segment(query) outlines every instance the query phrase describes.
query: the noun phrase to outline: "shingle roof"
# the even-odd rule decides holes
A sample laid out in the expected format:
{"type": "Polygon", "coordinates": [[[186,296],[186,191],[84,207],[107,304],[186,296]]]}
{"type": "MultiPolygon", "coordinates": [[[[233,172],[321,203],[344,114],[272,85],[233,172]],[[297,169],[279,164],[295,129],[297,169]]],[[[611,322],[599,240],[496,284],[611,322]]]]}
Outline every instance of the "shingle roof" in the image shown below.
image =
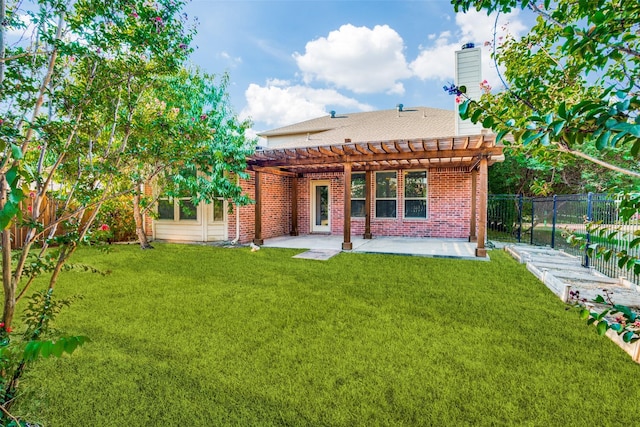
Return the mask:
{"type": "Polygon", "coordinates": [[[260,133],[259,136],[267,137],[269,148],[295,148],[315,146],[343,144],[347,142],[360,142],[443,137],[453,136],[455,132],[455,111],[422,107],[405,107],[402,112],[396,109],[344,114],[336,114],[334,118],[329,115],[260,133]]]}

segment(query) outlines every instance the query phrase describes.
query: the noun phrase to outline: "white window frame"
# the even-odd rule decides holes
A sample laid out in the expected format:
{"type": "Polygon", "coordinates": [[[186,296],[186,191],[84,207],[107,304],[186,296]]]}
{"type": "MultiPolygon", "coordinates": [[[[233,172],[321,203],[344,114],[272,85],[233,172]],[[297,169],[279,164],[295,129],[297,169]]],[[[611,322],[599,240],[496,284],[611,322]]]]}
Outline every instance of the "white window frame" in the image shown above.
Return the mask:
{"type": "MultiPolygon", "coordinates": [[[[168,222],[173,222],[190,223],[194,224],[196,223],[200,223],[200,208],[198,205],[194,206],[196,217],[195,219],[190,218],[188,219],[182,219],[180,213],[180,201],[183,200],[187,201],[191,201],[190,197],[171,198],[167,197],[163,197],[158,199],[158,204],[159,206],[160,201],[168,201],[173,203],[174,215],[173,219],[169,218],[160,218],[159,215],[157,221],[168,222]]],[[[160,208],[157,205],[157,209],[160,208]]]]}
{"type": "Polygon", "coordinates": [[[213,223],[217,223],[224,222],[225,220],[225,203],[224,199],[220,197],[217,197],[212,200],[211,205],[211,213],[210,222],[213,223]],[[222,205],[221,214],[221,218],[216,218],[215,213],[215,209],[216,203],[220,203],[222,205]]]}
{"type": "Polygon", "coordinates": [[[352,173],[351,178],[350,188],[351,190],[351,217],[354,218],[365,218],[366,216],[366,205],[365,206],[365,213],[361,216],[354,216],[353,213],[353,201],[362,201],[364,205],[365,204],[366,204],[366,196],[368,190],[369,190],[366,186],[366,173],[364,172],[355,172],[357,173],[352,173]],[[360,198],[361,197],[353,197],[353,180],[354,176],[360,176],[360,175],[364,178],[365,186],[364,192],[365,191],[364,197],[360,198]]]}
{"type": "Polygon", "coordinates": [[[410,169],[403,171],[403,219],[410,220],[424,220],[428,219],[429,214],[428,197],[429,192],[428,183],[428,171],[420,169],[410,169]],[[407,187],[406,182],[407,184],[406,178],[407,174],[416,172],[424,172],[425,176],[425,193],[424,197],[407,197],[406,192],[407,187]],[[407,216],[407,206],[406,202],[414,200],[425,200],[425,217],[415,217],[407,216]]]}
{"type": "Polygon", "coordinates": [[[398,171],[392,171],[387,170],[383,171],[376,171],[374,178],[374,207],[375,213],[374,215],[376,219],[389,220],[394,220],[398,218],[398,171]],[[378,181],[377,176],[384,173],[392,173],[395,175],[396,183],[395,196],[394,198],[382,197],[378,197],[377,193],[378,181]],[[377,202],[380,201],[391,200],[395,201],[395,215],[392,217],[379,217],[378,215],[377,202]]]}

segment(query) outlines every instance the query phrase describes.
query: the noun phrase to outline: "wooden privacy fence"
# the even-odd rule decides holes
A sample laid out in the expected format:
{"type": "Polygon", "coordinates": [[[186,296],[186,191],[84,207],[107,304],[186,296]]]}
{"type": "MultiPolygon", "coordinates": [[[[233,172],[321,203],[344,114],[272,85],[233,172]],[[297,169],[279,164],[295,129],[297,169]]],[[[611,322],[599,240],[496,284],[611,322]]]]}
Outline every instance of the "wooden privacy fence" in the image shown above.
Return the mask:
{"type": "MultiPolygon", "coordinates": [[[[20,208],[23,216],[23,221],[14,221],[9,228],[11,234],[12,248],[17,249],[22,248],[29,229],[31,228],[22,224],[27,220],[29,220],[32,214],[33,203],[33,199],[27,198],[25,201],[21,202],[20,208]]],[[[46,227],[56,220],[57,218],[58,201],[57,200],[44,197],[42,203],[39,216],[34,220],[46,227]]],[[[60,229],[56,231],[56,235],[62,234],[60,229]]],[[[48,229],[44,236],[48,236],[50,231],[48,229]]]]}
{"type": "Polygon", "coordinates": [[[521,195],[488,195],[487,234],[490,240],[517,242],[560,249],[583,258],[583,266],[593,268],[613,278],[623,277],[640,286],[640,275],[636,275],[630,270],[618,267],[618,258],[613,256],[608,261],[601,257],[590,258],[580,247],[569,244],[564,236],[568,231],[585,238],[587,242],[601,244],[618,252],[625,251],[631,255],[640,256],[640,247],[629,248],[634,232],[640,229],[640,218],[633,218],[624,224],[619,218],[619,201],[608,194],[586,194],[558,195],[551,197],[525,197],[521,195]],[[585,221],[600,222],[603,227],[620,231],[613,242],[606,242],[603,238],[588,232],[585,221]]]}

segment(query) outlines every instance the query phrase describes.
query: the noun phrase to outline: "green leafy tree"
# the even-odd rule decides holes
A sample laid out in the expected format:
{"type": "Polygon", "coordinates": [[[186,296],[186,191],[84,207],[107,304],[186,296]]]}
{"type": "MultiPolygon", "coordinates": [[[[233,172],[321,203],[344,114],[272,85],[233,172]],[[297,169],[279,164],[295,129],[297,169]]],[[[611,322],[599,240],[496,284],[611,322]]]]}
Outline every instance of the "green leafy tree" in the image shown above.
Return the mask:
{"type": "Polygon", "coordinates": [[[235,176],[245,176],[246,158],[254,151],[255,141],[245,138],[245,133],[252,123],[248,121],[240,121],[231,110],[227,92],[228,76],[224,74],[218,83],[214,76],[195,70],[182,69],[177,73],[157,79],[149,87],[143,96],[144,109],[139,109],[132,118],[135,129],[126,153],[129,160],[124,168],[130,172],[128,185],[134,185],[133,209],[136,226],[136,233],[142,249],[151,248],[143,229],[144,215],[150,213],[159,197],[170,197],[189,196],[193,205],[219,198],[231,200],[237,205],[248,204],[250,200],[235,180],[235,176]],[[151,197],[145,197],[143,190],[145,184],[154,184],[155,194],[151,197]]]}
{"type": "MultiPolygon", "coordinates": [[[[598,165],[579,159],[571,155],[553,150],[541,151],[532,146],[509,145],[504,148],[505,161],[495,164],[489,171],[489,190],[491,194],[521,194],[525,196],[545,196],[553,194],[600,193],[606,192],[613,188],[633,188],[635,180],[631,177],[603,168],[598,165]]],[[[593,155],[598,155],[597,150],[592,146],[593,155]]]]}
{"type": "MultiPolygon", "coordinates": [[[[108,200],[132,189],[121,185],[128,144],[133,132],[132,119],[138,109],[143,107],[140,101],[151,80],[177,72],[188,55],[193,31],[180,12],[184,2],[175,0],[84,0],[64,1],[54,0],[12,1],[0,0],[0,156],[0,216],[3,296],[2,333],[9,341],[4,345],[8,348],[14,344],[9,338],[18,299],[22,297],[37,276],[48,275],[48,296],[54,290],[60,271],[75,267],[67,262],[80,244],[90,240],[93,224],[102,205],[108,200]],[[26,231],[18,242],[12,226],[26,231]]],[[[46,345],[41,334],[26,330],[26,347],[20,359],[29,362],[35,357],[74,349],[79,342],[62,337],[46,345]]],[[[12,401],[22,368],[17,369],[15,379],[8,364],[0,371],[8,400],[0,402],[4,416],[11,418],[4,403],[12,401]]],[[[43,311],[52,306],[45,302],[43,311]]]]}
{"type": "Polygon", "coordinates": [[[461,115],[496,131],[500,139],[508,135],[514,139],[506,143],[535,147],[541,152],[550,150],[568,154],[632,177],[639,178],[640,125],[638,121],[640,68],[640,38],[638,34],[640,7],[637,3],[617,0],[571,1],[544,1],[542,5],[526,0],[453,0],[455,11],[466,11],[473,7],[491,12],[509,12],[515,8],[528,9],[537,15],[536,25],[521,39],[508,38],[501,46],[496,46],[494,55],[497,63],[504,67],[505,90],[498,93],[487,92],[479,101],[464,100],[459,107],[461,115]],[[599,155],[590,154],[589,147],[598,148],[599,155]]]}

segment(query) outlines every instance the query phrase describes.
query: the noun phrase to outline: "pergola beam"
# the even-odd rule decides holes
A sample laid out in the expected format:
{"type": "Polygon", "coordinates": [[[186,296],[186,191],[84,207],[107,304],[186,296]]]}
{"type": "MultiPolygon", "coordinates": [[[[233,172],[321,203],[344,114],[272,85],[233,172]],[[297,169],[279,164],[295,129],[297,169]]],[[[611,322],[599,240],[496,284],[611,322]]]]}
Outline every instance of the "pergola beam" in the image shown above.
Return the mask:
{"type": "Polygon", "coordinates": [[[405,160],[421,158],[426,159],[439,159],[482,156],[500,156],[502,153],[502,147],[487,147],[480,149],[450,149],[433,151],[415,152],[410,151],[395,153],[379,153],[367,155],[326,155],[319,153],[318,156],[302,158],[276,159],[266,159],[254,158],[249,160],[249,164],[253,165],[266,167],[291,166],[301,166],[306,165],[340,163],[338,164],[350,163],[377,162],[399,160],[405,160]]]}
{"type": "Polygon", "coordinates": [[[288,171],[277,168],[264,167],[252,165],[248,165],[247,169],[258,172],[281,176],[293,177],[297,176],[295,172],[288,171]]]}

